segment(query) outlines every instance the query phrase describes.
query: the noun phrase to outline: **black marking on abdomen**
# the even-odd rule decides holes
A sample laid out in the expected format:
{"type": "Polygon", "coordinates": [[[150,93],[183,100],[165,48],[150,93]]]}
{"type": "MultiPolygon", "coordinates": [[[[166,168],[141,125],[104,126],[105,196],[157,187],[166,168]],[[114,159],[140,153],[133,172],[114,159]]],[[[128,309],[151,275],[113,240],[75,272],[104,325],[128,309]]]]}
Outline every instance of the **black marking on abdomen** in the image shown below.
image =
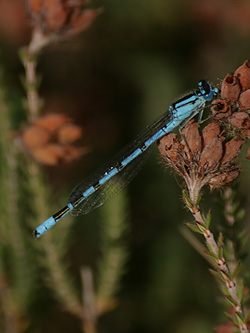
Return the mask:
{"type": "Polygon", "coordinates": [[[71,209],[67,206],[65,206],[65,207],[52,216],[55,220],[57,220],[61,218],[61,217],[65,215],[65,213],[66,213],[71,209]]]}
{"type": "Polygon", "coordinates": [[[122,170],[124,167],[124,165],[123,165],[120,163],[116,165],[116,170],[117,168],[118,172],[122,170]]]}
{"type": "Polygon", "coordinates": [[[92,185],[96,191],[101,185],[99,182],[100,181],[96,182],[96,183],[92,185]]]}
{"type": "Polygon", "coordinates": [[[144,144],[141,148],[140,146],[140,150],[143,152],[149,147],[144,144]]]}
{"type": "Polygon", "coordinates": [[[76,199],[71,203],[75,208],[79,203],[80,202],[83,200],[84,196],[82,195],[80,196],[78,196],[80,197],[76,199]]]}

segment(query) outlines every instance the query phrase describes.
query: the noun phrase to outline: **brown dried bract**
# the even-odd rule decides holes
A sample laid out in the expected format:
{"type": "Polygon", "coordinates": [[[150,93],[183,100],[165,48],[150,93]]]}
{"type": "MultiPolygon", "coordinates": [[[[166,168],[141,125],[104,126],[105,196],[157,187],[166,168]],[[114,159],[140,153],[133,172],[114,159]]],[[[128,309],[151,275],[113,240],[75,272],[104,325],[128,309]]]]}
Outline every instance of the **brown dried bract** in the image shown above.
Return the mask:
{"type": "Polygon", "coordinates": [[[237,101],[239,97],[241,90],[241,88],[237,76],[227,75],[224,79],[221,86],[221,95],[222,99],[228,100],[231,101],[237,101]]]}
{"type": "Polygon", "coordinates": [[[22,135],[22,138],[25,145],[29,148],[33,148],[41,146],[47,143],[51,138],[51,134],[46,130],[40,127],[33,125],[24,130],[24,131],[22,135]]]}
{"type": "Polygon", "coordinates": [[[214,117],[214,119],[225,119],[232,115],[232,108],[230,104],[229,104],[225,101],[221,99],[216,99],[218,100],[214,100],[210,109],[214,117]]]}
{"type": "Polygon", "coordinates": [[[250,128],[250,119],[249,115],[245,112],[236,112],[234,113],[233,113],[229,120],[230,124],[235,128],[238,129],[246,129],[250,128]]]}
{"type": "Polygon", "coordinates": [[[70,118],[66,115],[65,114],[61,114],[49,113],[49,114],[42,116],[36,120],[35,120],[34,124],[39,127],[43,128],[52,133],[54,133],[63,125],[70,122],[70,118]]]}
{"type": "Polygon", "coordinates": [[[98,14],[102,13],[100,9],[94,9],[86,8],[86,1],[58,0],[29,0],[29,7],[32,19],[32,23],[35,30],[40,30],[42,34],[47,36],[51,35],[52,39],[56,38],[58,39],[62,38],[66,38],[79,33],[86,30],[92,23],[98,14]]]}
{"type": "Polygon", "coordinates": [[[32,150],[32,156],[39,162],[47,165],[54,166],[58,164],[63,158],[64,154],[64,150],[62,146],[58,144],[51,144],[53,143],[49,144],[36,148],[32,150]]]}
{"type": "Polygon", "coordinates": [[[209,141],[210,141],[215,138],[218,138],[220,133],[220,127],[218,123],[214,121],[213,121],[207,125],[203,130],[202,132],[203,146],[205,147],[209,141]]]}
{"type": "Polygon", "coordinates": [[[241,171],[241,169],[239,165],[237,170],[237,168],[234,170],[228,172],[220,173],[216,176],[210,179],[209,184],[210,186],[215,187],[217,187],[215,188],[223,186],[226,184],[231,182],[235,179],[237,178],[241,171]]]}
{"type": "Polygon", "coordinates": [[[22,134],[23,145],[28,149],[31,155],[40,163],[52,166],[54,166],[62,162],[69,162],[75,159],[77,159],[84,154],[88,152],[88,150],[84,148],[74,147],[72,144],[83,136],[83,131],[81,127],[72,123],[70,119],[65,114],[48,114],[39,118],[31,125],[24,130],[22,134]]]}
{"type": "Polygon", "coordinates": [[[158,147],[162,156],[166,155],[169,159],[175,163],[177,159],[177,157],[180,151],[181,147],[181,145],[177,138],[177,134],[171,133],[169,133],[169,134],[163,137],[159,142],[158,147]]]}
{"type": "Polygon", "coordinates": [[[245,91],[240,95],[239,102],[238,102],[239,104],[239,108],[244,111],[245,110],[249,110],[250,108],[250,89],[249,89],[245,91]]]}
{"type": "Polygon", "coordinates": [[[101,10],[96,10],[86,9],[85,11],[77,13],[76,11],[72,16],[70,24],[70,29],[69,27],[68,35],[74,35],[79,33],[79,32],[87,30],[91,25],[93,21],[96,17],[98,15],[101,13],[101,10]]]}
{"type": "Polygon", "coordinates": [[[199,129],[199,124],[192,121],[192,123],[189,122],[182,131],[182,135],[183,134],[188,145],[188,150],[187,147],[182,140],[182,143],[186,149],[187,154],[189,154],[190,151],[193,154],[200,152],[202,147],[202,143],[201,136],[200,138],[198,127],[199,129]]]}
{"type": "Polygon", "coordinates": [[[249,60],[247,60],[235,71],[234,75],[237,77],[238,77],[241,87],[241,88],[243,92],[250,88],[250,64],[249,60]]]}
{"type": "Polygon", "coordinates": [[[34,158],[40,163],[51,166],[55,166],[59,164],[60,163],[68,163],[74,160],[78,159],[84,154],[88,152],[88,149],[81,149],[74,147],[70,145],[63,145],[55,143],[51,143],[44,145],[44,146],[33,149],[31,153],[34,158]]]}
{"type": "Polygon", "coordinates": [[[180,143],[176,134],[171,133],[162,138],[159,142],[159,149],[165,163],[175,169],[179,175],[184,178],[189,190],[192,191],[194,198],[198,198],[198,194],[200,190],[204,185],[208,184],[213,187],[220,187],[234,180],[239,174],[241,170],[239,165],[233,164],[239,154],[244,141],[241,137],[236,137],[224,144],[225,139],[222,135],[222,131],[217,123],[213,121],[205,127],[200,136],[198,129],[199,125],[195,123],[189,123],[182,133],[185,138],[180,143]]]}
{"type": "Polygon", "coordinates": [[[223,152],[222,144],[222,140],[219,138],[214,138],[208,142],[204,148],[201,153],[200,160],[200,169],[205,170],[207,171],[212,170],[217,167],[218,164],[222,158],[223,152]]]}
{"type": "Polygon", "coordinates": [[[46,22],[47,29],[50,31],[55,31],[63,27],[67,21],[69,13],[69,8],[60,0],[44,0],[43,10],[44,10],[46,22]]]}
{"type": "Polygon", "coordinates": [[[245,141],[240,137],[236,137],[234,138],[225,144],[224,156],[223,157],[221,161],[221,164],[231,163],[235,161],[239,154],[242,146],[245,141]]]}
{"type": "Polygon", "coordinates": [[[74,142],[82,137],[83,131],[81,127],[77,125],[70,123],[68,124],[66,124],[59,128],[58,133],[58,141],[63,144],[70,144],[74,142]]]}

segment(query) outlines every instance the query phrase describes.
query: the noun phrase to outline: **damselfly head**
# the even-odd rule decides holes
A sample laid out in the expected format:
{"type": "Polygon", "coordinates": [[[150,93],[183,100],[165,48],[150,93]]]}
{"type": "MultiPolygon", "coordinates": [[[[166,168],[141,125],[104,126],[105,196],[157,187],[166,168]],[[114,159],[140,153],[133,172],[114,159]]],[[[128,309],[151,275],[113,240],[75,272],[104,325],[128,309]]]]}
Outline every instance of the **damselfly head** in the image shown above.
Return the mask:
{"type": "Polygon", "coordinates": [[[219,91],[218,88],[212,86],[205,80],[203,79],[198,82],[198,86],[200,90],[200,93],[206,101],[210,101],[217,95],[219,91]]]}
{"type": "Polygon", "coordinates": [[[199,92],[203,98],[207,101],[211,101],[218,93],[219,92],[218,88],[216,88],[212,86],[208,83],[208,81],[203,79],[198,82],[198,86],[200,90],[199,92]]]}

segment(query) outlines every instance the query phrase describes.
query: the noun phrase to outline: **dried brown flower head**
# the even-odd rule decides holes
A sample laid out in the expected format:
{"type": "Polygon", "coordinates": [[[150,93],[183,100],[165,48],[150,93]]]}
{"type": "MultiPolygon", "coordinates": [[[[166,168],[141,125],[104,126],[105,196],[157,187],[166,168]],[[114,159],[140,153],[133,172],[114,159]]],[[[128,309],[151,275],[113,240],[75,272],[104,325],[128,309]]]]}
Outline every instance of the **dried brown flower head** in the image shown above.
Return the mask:
{"type": "Polygon", "coordinates": [[[220,187],[234,180],[239,174],[241,169],[240,166],[234,163],[244,142],[242,138],[237,136],[225,143],[225,139],[218,123],[214,121],[207,125],[200,135],[199,130],[199,124],[193,121],[186,125],[182,132],[186,140],[179,140],[177,134],[171,133],[162,138],[159,143],[159,149],[164,162],[175,170],[185,181],[189,190],[190,196],[196,202],[201,188],[208,183],[211,187],[220,187]]]}
{"type": "MultiPolygon", "coordinates": [[[[250,120],[249,116],[250,104],[250,62],[246,61],[243,65],[238,68],[233,75],[227,75],[221,83],[221,96],[212,102],[211,110],[212,120],[200,133],[198,124],[192,120],[183,129],[180,138],[177,134],[171,133],[159,140],[159,149],[164,162],[171,167],[185,180],[188,190],[183,192],[183,199],[194,218],[194,223],[185,223],[193,231],[203,235],[206,245],[205,253],[212,259],[215,269],[210,271],[222,284],[222,289],[232,307],[233,316],[225,314],[234,324],[219,325],[215,328],[216,332],[233,332],[235,327],[241,332],[248,332],[248,323],[243,310],[243,304],[238,292],[240,284],[237,275],[237,261],[233,266],[231,259],[235,257],[235,252],[230,256],[230,263],[224,255],[224,237],[220,232],[217,242],[210,228],[211,214],[206,215],[201,213],[199,202],[201,188],[205,185],[217,188],[225,185],[237,178],[241,170],[241,166],[235,163],[245,141],[250,138],[250,120]]],[[[230,218],[228,222],[232,227],[232,215],[228,214],[230,218]]],[[[247,156],[250,160],[250,147],[247,156]]],[[[228,212],[232,212],[230,203],[228,212]]],[[[228,199],[232,199],[230,192],[228,199]]],[[[230,248],[234,247],[230,243],[230,248]]]]}
{"type": "Polygon", "coordinates": [[[73,143],[82,137],[83,132],[81,127],[72,123],[72,120],[63,114],[52,114],[52,113],[41,117],[36,120],[22,132],[22,140],[24,145],[29,151],[32,156],[40,163],[53,166],[58,164],[61,162],[71,162],[72,160],[79,159],[84,154],[88,152],[87,148],[73,146],[73,143]]]}
{"type": "MultiPolygon", "coordinates": [[[[250,61],[246,60],[234,73],[233,75],[227,75],[224,79],[221,84],[221,98],[213,101],[211,109],[212,114],[214,119],[218,120],[219,124],[224,128],[226,135],[233,136],[239,136],[244,139],[250,139],[250,118],[249,114],[250,108],[250,61]]],[[[250,155],[250,151],[248,151],[247,156],[248,160],[250,155]]]]}
{"type": "Polygon", "coordinates": [[[0,31],[8,37],[8,40],[18,43],[28,42],[32,33],[33,33],[33,40],[35,35],[37,49],[47,44],[51,41],[68,38],[88,29],[97,16],[102,12],[102,10],[89,8],[89,2],[81,0],[0,0],[0,31]]]}
{"type": "MultiPolygon", "coordinates": [[[[233,75],[226,75],[221,84],[221,96],[212,102],[211,110],[213,121],[206,126],[200,135],[199,129],[199,125],[193,121],[189,122],[182,131],[182,135],[184,139],[179,139],[177,134],[171,133],[162,138],[159,142],[159,149],[164,162],[178,172],[184,179],[189,190],[190,196],[194,202],[197,200],[200,190],[204,185],[208,184],[212,187],[220,187],[234,180],[239,174],[241,170],[240,166],[234,163],[239,154],[242,146],[245,141],[250,138],[250,118],[249,114],[250,106],[250,61],[246,61],[237,69],[233,75]]],[[[247,158],[250,159],[250,147],[247,153],[247,158]]]]}
{"type": "Polygon", "coordinates": [[[33,26],[35,30],[40,30],[43,35],[50,35],[54,37],[61,38],[69,37],[87,29],[91,25],[93,21],[96,17],[101,11],[100,9],[94,9],[86,8],[86,2],[81,0],[27,0],[29,10],[32,21],[33,26]]]}

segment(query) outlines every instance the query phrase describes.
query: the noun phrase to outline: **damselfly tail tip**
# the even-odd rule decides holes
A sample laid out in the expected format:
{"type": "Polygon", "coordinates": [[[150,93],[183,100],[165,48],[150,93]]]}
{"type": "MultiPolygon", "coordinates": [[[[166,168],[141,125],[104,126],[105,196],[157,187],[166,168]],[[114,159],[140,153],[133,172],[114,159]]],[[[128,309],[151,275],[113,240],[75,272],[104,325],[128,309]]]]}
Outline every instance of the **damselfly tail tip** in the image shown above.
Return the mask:
{"type": "Polygon", "coordinates": [[[54,217],[52,216],[48,219],[35,229],[33,233],[36,238],[38,238],[48,231],[49,229],[55,225],[56,221],[54,217]]]}
{"type": "Polygon", "coordinates": [[[39,238],[41,235],[37,230],[36,228],[33,232],[33,236],[36,238],[39,238]]]}

